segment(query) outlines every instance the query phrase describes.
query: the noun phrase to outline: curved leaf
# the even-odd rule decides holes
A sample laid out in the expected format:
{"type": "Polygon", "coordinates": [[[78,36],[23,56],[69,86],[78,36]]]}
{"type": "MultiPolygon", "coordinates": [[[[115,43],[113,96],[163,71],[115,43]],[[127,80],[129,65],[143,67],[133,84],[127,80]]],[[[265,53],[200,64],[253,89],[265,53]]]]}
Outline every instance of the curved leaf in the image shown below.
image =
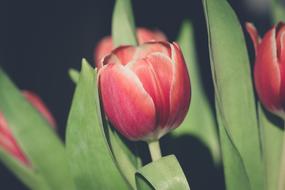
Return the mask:
{"type": "Polygon", "coordinates": [[[134,189],[136,188],[135,181],[135,174],[136,170],[142,166],[141,160],[140,159],[137,154],[136,149],[136,145],[133,143],[128,146],[126,141],[123,140],[123,137],[118,134],[114,129],[109,126],[107,126],[109,130],[107,137],[109,141],[111,150],[113,154],[115,160],[121,172],[125,177],[130,184],[134,189]],[[132,149],[129,147],[131,145],[132,149]]]}
{"type": "Polygon", "coordinates": [[[138,170],[136,174],[136,181],[138,190],[150,190],[154,189],[159,190],[190,190],[190,188],[187,181],[185,176],[179,164],[179,163],[174,155],[169,155],[171,156],[162,157],[162,158],[147,165],[138,170]]]}
{"type": "Polygon", "coordinates": [[[39,112],[29,103],[26,100],[19,91],[9,79],[4,72],[0,68],[0,110],[4,115],[12,132],[20,146],[22,148],[32,165],[33,170],[37,172],[44,179],[46,184],[52,189],[75,189],[74,183],[70,174],[65,153],[64,147],[60,140],[56,135],[53,130],[39,112]]]}
{"type": "MultiPolygon", "coordinates": [[[[261,157],[261,150],[256,108],[252,84],[247,51],[245,42],[242,30],[238,20],[234,12],[226,0],[203,0],[204,10],[207,22],[209,47],[211,62],[211,66],[217,104],[218,114],[220,114],[220,123],[224,128],[230,139],[239,152],[249,178],[251,189],[257,189],[262,190],[264,187],[264,176],[263,165],[261,157]]],[[[223,157],[232,155],[227,155],[223,152],[223,157]]],[[[231,175],[232,171],[224,174],[231,175]]]]}

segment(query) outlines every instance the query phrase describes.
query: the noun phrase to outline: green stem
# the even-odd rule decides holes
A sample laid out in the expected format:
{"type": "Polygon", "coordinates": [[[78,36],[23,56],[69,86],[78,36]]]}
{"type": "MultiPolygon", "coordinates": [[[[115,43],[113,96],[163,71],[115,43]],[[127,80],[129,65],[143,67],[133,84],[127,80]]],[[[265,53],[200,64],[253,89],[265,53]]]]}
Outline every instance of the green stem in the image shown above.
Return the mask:
{"type": "MultiPolygon", "coordinates": [[[[285,188],[285,131],[283,131],[283,144],[281,152],[282,150],[282,152],[280,164],[279,182],[278,186],[278,190],[284,190],[285,188]]],[[[284,129],[282,130],[285,130],[285,119],[284,122],[284,129]]]]}
{"type": "Polygon", "coordinates": [[[153,161],[155,161],[161,158],[161,151],[160,147],[159,140],[154,141],[148,142],[148,145],[150,153],[152,160],[153,161]]]}

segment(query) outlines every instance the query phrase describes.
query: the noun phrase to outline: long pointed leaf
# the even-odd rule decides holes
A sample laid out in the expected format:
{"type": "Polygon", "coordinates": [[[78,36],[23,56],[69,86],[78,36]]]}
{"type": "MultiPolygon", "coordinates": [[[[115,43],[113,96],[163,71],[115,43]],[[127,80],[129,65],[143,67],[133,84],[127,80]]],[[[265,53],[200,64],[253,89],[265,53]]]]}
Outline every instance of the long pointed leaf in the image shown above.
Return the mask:
{"type": "MultiPolygon", "coordinates": [[[[256,108],[254,97],[248,58],[244,37],[238,20],[234,12],[226,0],[203,0],[204,10],[207,22],[209,46],[210,51],[212,74],[213,76],[217,106],[219,110],[221,124],[223,125],[230,139],[240,154],[250,181],[251,189],[264,189],[264,176],[263,165],[261,157],[261,150],[256,108]]],[[[231,173],[225,173],[225,175],[231,175],[231,173]]],[[[228,156],[232,155],[223,155],[223,157],[228,156]]]]}
{"type": "Polygon", "coordinates": [[[67,149],[70,160],[70,164],[76,183],[78,189],[129,189],[129,186],[117,167],[105,135],[100,110],[98,110],[99,99],[97,91],[98,91],[96,77],[96,72],[88,64],[84,59],[83,61],[82,68],[75,92],[68,120],[67,137],[67,149]]]}
{"type": "Polygon", "coordinates": [[[135,27],[132,9],[130,0],[116,0],[113,14],[112,25],[112,38],[114,42],[115,46],[124,45],[136,45],[137,43],[135,31],[135,27]]]}
{"type": "Polygon", "coordinates": [[[219,132],[221,144],[223,160],[224,169],[226,186],[228,190],[238,190],[242,189],[245,190],[249,190],[251,189],[249,180],[244,163],[240,154],[238,150],[235,146],[230,137],[226,131],[221,120],[219,110],[217,110],[217,115],[219,126],[219,132]]]}
{"type": "Polygon", "coordinates": [[[109,133],[108,137],[110,144],[111,150],[114,156],[116,162],[121,172],[125,177],[130,184],[134,189],[136,188],[135,181],[135,174],[136,170],[142,166],[141,160],[139,158],[137,154],[135,144],[130,144],[132,145],[132,151],[127,145],[125,141],[123,141],[123,137],[120,136],[116,131],[112,129],[108,125],[109,133]]]}

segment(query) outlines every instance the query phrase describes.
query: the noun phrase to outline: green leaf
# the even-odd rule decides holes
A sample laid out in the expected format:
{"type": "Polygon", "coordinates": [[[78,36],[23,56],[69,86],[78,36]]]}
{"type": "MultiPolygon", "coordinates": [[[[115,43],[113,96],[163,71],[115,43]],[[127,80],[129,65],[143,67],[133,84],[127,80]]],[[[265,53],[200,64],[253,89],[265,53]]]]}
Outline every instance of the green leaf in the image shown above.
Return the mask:
{"type": "Polygon", "coordinates": [[[15,86],[9,79],[4,72],[0,68],[0,109],[7,121],[12,132],[23,151],[32,164],[33,170],[40,174],[50,188],[51,189],[69,189],[71,190],[75,188],[73,182],[71,175],[70,175],[66,157],[64,147],[60,140],[56,135],[53,130],[39,112],[29,103],[26,100],[15,86]]]}
{"type": "Polygon", "coordinates": [[[159,190],[190,190],[190,188],[182,170],[182,169],[179,164],[179,163],[174,155],[169,155],[171,156],[162,157],[162,158],[147,165],[138,170],[136,174],[136,181],[138,190],[154,190],[152,189],[159,190]]]}
{"type": "MultiPolygon", "coordinates": [[[[249,178],[251,189],[257,189],[262,190],[264,187],[264,177],[263,165],[261,157],[261,149],[256,109],[248,57],[246,46],[242,30],[238,20],[234,12],[226,0],[203,0],[204,10],[207,22],[209,47],[212,73],[215,90],[215,94],[217,102],[216,108],[220,111],[216,113],[220,115],[220,125],[224,126],[225,130],[233,144],[239,152],[249,178]]],[[[229,173],[225,173],[226,176],[239,171],[229,171],[229,173]]],[[[224,153],[223,157],[230,156],[224,153]]],[[[242,179],[235,179],[239,181],[242,179]]]]}
{"type": "Polygon", "coordinates": [[[264,110],[260,104],[259,103],[258,108],[259,118],[261,130],[262,143],[264,159],[266,176],[266,189],[278,189],[278,183],[280,166],[281,160],[283,141],[284,130],[282,128],[282,120],[279,120],[271,114],[264,110]]]}
{"type": "MultiPolygon", "coordinates": [[[[225,181],[227,189],[230,190],[247,190],[251,189],[248,176],[245,167],[244,163],[239,152],[232,141],[230,137],[227,133],[220,118],[221,114],[217,112],[217,116],[219,124],[219,133],[221,144],[222,152],[225,177],[225,181]]],[[[219,110],[216,111],[219,112],[219,110]]]]}
{"type": "MultiPolygon", "coordinates": [[[[103,113],[102,115],[104,125],[109,130],[107,134],[106,135],[107,140],[108,138],[109,145],[112,151],[112,153],[119,168],[130,184],[135,188],[135,175],[136,169],[138,169],[142,164],[136,150],[136,145],[133,143],[129,143],[125,142],[128,141],[118,134],[114,129],[110,127],[108,122],[105,119],[105,117],[103,113]]],[[[74,83],[78,83],[80,73],[74,69],[70,69],[69,74],[74,83]]]]}
{"type": "Polygon", "coordinates": [[[78,189],[130,189],[130,187],[120,172],[116,164],[108,143],[105,134],[101,117],[100,109],[98,109],[99,100],[98,93],[97,82],[96,78],[97,78],[95,70],[89,66],[86,60],[82,60],[82,68],[77,86],[75,92],[68,120],[67,137],[67,149],[70,160],[70,165],[78,189]]]}
{"type": "Polygon", "coordinates": [[[204,143],[209,149],[211,153],[212,157],[216,164],[220,163],[221,159],[217,129],[217,123],[215,119],[213,109],[212,109],[205,91],[205,87],[203,83],[201,78],[202,74],[201,68],[197,59],[197,55],[195,47],[195,36],[193,28],[189,21],[184,21],[180,31],[179,37],[177,41],[181,47],[187,65],[191,80],[191,104],[187,116],[181,125],[171,133],[177,137],[188,134],[192,135],[196,137],[204,143]]]}
{"type": "Polygon", "coordinates": [[[80,73],[76,70],[71,68],[72,69],[69,69],[68,73],[71,80],[76,84],[78,82],[80,73]]]}
{"type": "Polygon", "coordinates": [[[107,126],[109,130],[109,132],[107,136],[107,138],[109,141],[112,152],[114,156],[114,158],[121,172],[125,177],[132,187],[134,189],[136,188],[135,181],[135,174],[136,170],[142,166],[141,160],[140,159],[136,151],[136,144],[132,143],[128,143],[130,145],[127,145],[127,140],[124,140],[122,136],[119,135],[114,129],[109,126],[107,126]]]}
{"type": "Polygon", "coordinates": [[[281,0],[273,0],[269,1],[271,2],[271,9],[273,22],[277,24],[277,23],[282,21],[285,22],[285,7],[281,0]]]}
{"type": "Polygon", "coordinates": [[[112,24],[112,38],[116,48],[118,45],[137,45],[135,26],[132,9],[130,0],[116,0],[114,9],[113,13],[112,24]]]}

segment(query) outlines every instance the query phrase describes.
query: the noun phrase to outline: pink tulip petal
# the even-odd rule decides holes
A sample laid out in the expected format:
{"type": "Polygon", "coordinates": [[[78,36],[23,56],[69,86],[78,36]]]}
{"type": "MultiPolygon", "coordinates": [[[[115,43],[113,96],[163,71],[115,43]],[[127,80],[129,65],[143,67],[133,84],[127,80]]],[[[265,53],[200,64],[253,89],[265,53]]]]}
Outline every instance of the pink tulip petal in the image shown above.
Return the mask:
{"type": "MultiPolygon", "coordinates": [[[[113,42],[111,36],[106,36],[108,37],[105,37],[99,42],[94,51],[94,61],[97,68],[101,68],[103,65],[103,59],[106,55],[110,54],[113,49],[115,48],[113,44],[113,42]]],[[[137,31],[137,36],[139,44],[142,44],[146,42],[153,41],[166,41],[167,39],[165,35],[162,32],[158,31],[154,31],[144,28],[138,28],[137,31]]],[[[126,51],[125,49],[122,56],[120,55],[121,51],[120,50],[118,54],[119,59],[122,59],[122,64],[126,64],[130,59],[129,60],[128,55],[125,55],[126,51]]]]}
{"type": "Polygon", "coordinates": [[[137,36],[139,44],[142,44],[146,42],[153,41],[167,41],[167,39],[165,35],[161,32],[159,31],[155,31],[149,30],[145,28],[138,28],[137,31],[137,36]]]}
{"type": "Polygon", "coordinates": [[[253,42],[255,50],[255,54],[257,54],[257,52],[258,46],[260,42],[260,38],[257,31],[255,27],[252,23],[247,22],[246,24],[246,28],[253,42]]]}
{"type": "MultiPolygon", "coordinates": [[[[277,33],[277,40],[276,38],[277,44],[277,50],[278,48],[277,54],[279,61],[280,70],[281,76],[280,96],[282,105],[283,112],[284,112],[285,108],[285,24],[283,23],[279,24],[279,27],[277,27],[278,32],[277,33]]],[[[284,115],[285,113],[283,113],[283,119],[284,117],[284,115]]]]}
{"type": "Polygon", "coordinates": [[[141,59],[147,57],[149,54],[154,53],[160,53],[164,54],[169,57],[171,56],[171,52],[170,43],[166,42],[147,42],[138,47],[138,51],[135,57],[135,59],[141,59]]]}
{"type": "Polygon", "coordinates": [[[281,64],[280,67],[281,79],[280,94],[280,98],[281,100],[283,113],[282,118],[285,119],[285,63],[283,64],[281,64]]]}
{"type": "Polygon", "coordinates": [[[154,102],[156,110],[157,121],[157,125],[161,127],[165,126],[169,116],[169,100],[170,88],[173,75],[171,60],[162,53],[154,53],[149,55],[145,59],[141,59],[137,61],[132,70],[136,73],[143,85],[145,89],[152,98],[154,102]]]}
{"type": "Polygon", "coordinates": [[[168,121],[168,125],[172,128],[175,128],[179,126],[185,117],[189,108],[190,103],[191,91],[190,80],[189,76],[182,52],[178,44],[174,43],[171,46],[172,51],[173,71],[173,78],[170,91],[170,117],[168,121]]]}
{"type": "Polygon", "coordinates": [[[29,162],[23,153],[21,149],[18,145],[9,128],[8,129],[8,124],[4,117],[4,116],[0,111],[0,148],[7,152],[24,164],[24,165],[29,166],[30,163],[29,162]]]}
{"type": "Polygon", "coordinates": [[[4,137],[0,132],[0,149],[4,149],[2,150],[6,151],[15,158],[17,159],[25,165],[29,165],[29,161],[28,161],[23,153],[20,149],[16,142],[13,138],[8,138],[4,137]]]}
{"type": "Polygon", "coordinates": [[[120,132],[125,136],[132,140],[140,140],[143,138],[147,138],[146,136],[150,135],[150,131],[153,131],[155,128],[155,124],[156,120],[155,115],[155,109],[154,104],[151,97],[147,94],[137,76],[129,69],[119,64],[110,63],[105,66],[99,71],[99,78],[101,94],[105,111],[108,117],[111,122],[116,128],[120,132]]]}
{"type": "Polygon", "coordinates": [[[113,44],[112,39],[109,35],[108,37],[103,38],[98,44],[96,47],[94,52],[95,64],[97,68],[101,68],[102,66],[102,59],[111,52],[113,48],[113,44]]]}
{"type": "Polygon", "coordinates": [[[280,64],[285,64],[285,24],[281,23],[277,26],[277,36],[276,40],[277,46],[277,56],[280,64]]]}
{"type": "Polygon", "coordinates": [[[112,54],[116,55],[119,60],[120,60],[121,64],[125,65],[129,63],[132,60],[137,49],[136,47],[132,46],[121,46],[117,48],[112,51],[112,54]]]}
{"type": "Polygon", "coordinates": [[[47,108],[47,107],[44,103],[40,98],[40,97],[33,93],[29,91],[22,91],[23,96],[39,111],[48,122],[53,128],[56,128],[56,124],[55,120],[52,115],[47,108]]]}
{"type": "Polygon", "coordinates": [[[262,103],[270,110],[273,112],[280,108],[280,97],[279,99],[280,91],[280,85],[281,81],[280,70],[278,62],[277,53],[277,46],[275,38],[276,31],[274,26],[270,31],[266,33],[263,39],[259,45],[255,63],[254,72],[255,84],[257,91],[262,103]]]}

